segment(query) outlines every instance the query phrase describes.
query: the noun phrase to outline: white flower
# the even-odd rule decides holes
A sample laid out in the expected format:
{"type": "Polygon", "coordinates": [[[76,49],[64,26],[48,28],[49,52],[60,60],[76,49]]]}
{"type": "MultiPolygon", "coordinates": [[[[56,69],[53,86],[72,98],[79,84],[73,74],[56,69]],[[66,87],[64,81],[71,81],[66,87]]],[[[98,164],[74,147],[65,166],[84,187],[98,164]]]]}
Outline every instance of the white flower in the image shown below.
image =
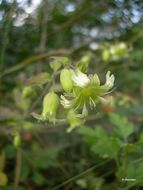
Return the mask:
{"type": "Polygon", "coordinates": [[[75,74],[73,75],[72,79],[75,85],[81,87],[82,88],[86,86],[90,83],[90,80],[87,75],[78,70],[77,70],[75,74]]]}
{"type": "Polygon", "coordinates": [[[113,74],[110,76],[110,73],[112,72],[108,71],[106,75],[106,81],[105,86],[109,89],[111,89],[113,87],[115,78],[113,74]]]}
{"type": "Polygon", "coordinates": [[[71,101],[67,100],[62,94],[61,97],[61,103],[65,109],[66,107],[67,109],[71,107],[71,101]]]}

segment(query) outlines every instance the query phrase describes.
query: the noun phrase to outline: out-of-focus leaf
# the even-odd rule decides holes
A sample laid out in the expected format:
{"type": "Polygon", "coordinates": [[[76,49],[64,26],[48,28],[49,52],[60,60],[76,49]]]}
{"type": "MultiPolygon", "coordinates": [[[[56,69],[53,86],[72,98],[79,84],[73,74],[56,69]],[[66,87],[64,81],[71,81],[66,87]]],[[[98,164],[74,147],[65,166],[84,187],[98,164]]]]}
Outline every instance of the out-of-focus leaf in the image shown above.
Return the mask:
{"type": "Polygon", "coordinates": [[[6,144],[5,150],[6,158],[13,159],[11,158],[15,158],[16,152],[16,150],[13,145],[9,144],[7,146],[6,144]]]}
{"type": "Polygon", "coordinates": [[[50,74],[46,72],[43,72],[35,76],[30,77],[27,81],[27,85],[42,85],[49,82],[49,80],[50,82],[52,78],[51,78],[50,74]]]}
{"type": "Polygon", "coordinates": [[[43,185],[45,182],[45,177],[44,179],[43,175],[39,174],[41,173],[35,172],[32,178],[33,182],[39,185],[43,185]]]}
{"type": "Polygon", "coordinates": [[[33,153],[32,157],[34,166],[40,169],[46,169],[50,166],[56,166],[56,164],[55,160],[57,157],[57,155],[61,149],[60,145],[59,147],[57,146],[58,147],[53,147],[49,149],[44,149],[46,150],[42,151],[37,147],[37,149],[35,151],[37,152],[33,153]],[[38,152],[38,156],[37,154],[38,152]]]}
{"type": "Polygon", "coordinates": [[[102,128],[103,127],[98,126],[94,129],[88,128],[84,128],[84,127],[79,129],[79,133],[82,135],[83,135],[84,138],[86,143],[90,145],[91,146],[95,145],[98,141],[99,140],[103,139],[102,140],[109,138],[108,137],[106,133],[102,128]]]}
{"type": "Polygon", "coordinates": [[[2,151],[0,155],[0,172],[3,171],[3,170],[5,166],[5,153],[2,151]]]}
{"type": "Polygon", "coordinates": [[[30,169],[28,165],[26,164],[28,163],[23,162],[22,165],[21,172],[20,181],[22,182],[26,182],[27,179],[29,174],[30,174],[30,169]]]}
{"type": "Polygon", "coordinates": [[[0,172],[0,186],[6,186],[6,185],[8,181],[7,175],[3,172],[0,172]]]}
{"type": "Polygon", "coordinates": [[[11,119],[15,118],[16,116],[17,118],[17,111],[15,110],[13,110],[10,108],[2,106],[0,106],[0,121],[11,119]]]}
{"type": "Polygon", "coordinates": [[[91,149],[94,153],[99,154],[99,155],[104,157],[105,156],[111,157],[112,158],[116,158],[120,149],[121,145],[121,144],[118,138],[103,138],[103,140],[101,135],[101,139],[97,141],[98,142],[92,145],[94,146],[91,146],[91,149]]]}
{"type": "Polygon", "coordinates": [[[110,115],[110,121],[116,126],[113,131],[115,131],[113,132],[119,136],[119,137],[125,139],[130,135],[133,133],[133,128],[134,130],[133,124],[127,120],[127,118],[119,116],[118,114],[112,113],[110,115]]]}
{"type": "Polygon", "coordinates": [[[28,108],[30,104],[30,100],[28,99],[23,98],[21,91],[19,89],[15,88],[13,92],[13,94],[16,106],[20,109],[24,111],[26,111],[28,108]]]}

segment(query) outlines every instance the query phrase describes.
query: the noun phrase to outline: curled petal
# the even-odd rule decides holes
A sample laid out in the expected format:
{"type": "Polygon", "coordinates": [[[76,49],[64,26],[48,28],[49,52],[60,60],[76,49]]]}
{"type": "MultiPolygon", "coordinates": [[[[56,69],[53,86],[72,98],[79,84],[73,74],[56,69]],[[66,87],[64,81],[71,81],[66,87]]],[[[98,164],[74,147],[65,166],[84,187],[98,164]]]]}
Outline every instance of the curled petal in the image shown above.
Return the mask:
{"type": "Polygon", "coordinates": [[[87,75],[78,70],[77,71],[73,76],[72,79],[75,85],[81,87],[82,88],[86,86],[90,83],[90,80],[87,75]]]}
{"type": "Polygon", "coordinates": [[[105,98],[101,97],[98,97],[100,101],[104,104],[106,104],[106,102],[107,102],[105,98]]]}
{"type": "Polygon", "coordinates": [[[61,96],[61,100],[60,101],[64,108],[68,108],[67,109],[71,107],[72,102],[68,100],[62,95],[61,96]]]}
{"type": "Polygon", "coordinates": [[[115,78],[113,74],[110,75],[111,72],[109,70],[106,75],[106,81],[105,86],[109,89],[111,89],[113,87],[115,78]]]}
{"type": "Polygon", "coordinates": [[[94,100],[90,97],[89,99],[89,103],[91,108],[96,107],[96,104],[94,100]]]}

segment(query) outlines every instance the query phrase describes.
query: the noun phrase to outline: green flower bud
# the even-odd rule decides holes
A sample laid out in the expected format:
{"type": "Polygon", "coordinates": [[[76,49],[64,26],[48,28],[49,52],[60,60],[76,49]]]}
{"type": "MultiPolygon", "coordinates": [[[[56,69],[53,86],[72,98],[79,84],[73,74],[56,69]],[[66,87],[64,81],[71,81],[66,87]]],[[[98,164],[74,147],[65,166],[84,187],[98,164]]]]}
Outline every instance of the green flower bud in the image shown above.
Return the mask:
{"type": "Polygon", "coordinates": [[[35,92],[31,86],[28,86],[24,87],[24,88],[22,92],[23,99],[24,98],[30,97],[35,95],[35,92]]]}
{"type": "Polygon", "coordinates": [[[50,66],[54,71],[58,71],[56,70],[60,69],[61,65],[62,66],[61,62],[59,62],[56,58],[54,61],[50,62],[50,66]]]}
{"type": "Polygon", "coordinates": [[[82,57],[80,61],[86,63],[86,62],[90,62],[91,58],[91,56],[90,55],[86,55],[82,57]]]}
{"type": "Polygon", "coordinates": [[[67,92],[71,92],[73,88],[72,73],[73,71],[70,69],[63,69],[61,72],[60,77],[60,81],[62,86],[66,93],[67,92]]]}
{"type": "Polygon", "coordinates": [[[50,64],[51,68],[55,71],[59,69],[62,65],[65,66],[70,64],[70,59],[67,57],[53,57],[54,59],[50,64]]]}
{"type": "Polygon", "coordinates": [[[63,64],[61,65],[65,66],[70,64],[70,62],[69,58],[65,57],[59,57],[58,60],[63,64]]]}
{"type": "Polygon", "coordinates": [[[54,119],[58,108],[59,102],[59,98],[57,94],[53,92],[48,92],[50,93],[46,94],[43,100],[43,107],[42,116],[44,120],[48,119],[49,116],[49,120],[51,116],[51,119],[54,119]]]}
{"type": "Polygon", "coordinates": [[[20,147],[21,145],[21,138],[19,134],[17,134],[14,138],[14,139],[13,143],[16,148],[20,147]]]}

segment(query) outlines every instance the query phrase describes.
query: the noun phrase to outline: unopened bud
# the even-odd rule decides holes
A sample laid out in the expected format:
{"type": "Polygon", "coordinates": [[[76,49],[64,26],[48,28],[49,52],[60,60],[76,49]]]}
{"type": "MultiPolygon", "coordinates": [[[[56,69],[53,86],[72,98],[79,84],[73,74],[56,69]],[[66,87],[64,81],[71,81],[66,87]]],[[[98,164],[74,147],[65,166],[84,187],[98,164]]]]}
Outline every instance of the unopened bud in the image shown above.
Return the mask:
{"type": "Polygon", "coordinates": [[[16,148],[19,148],[21,145],[21,138],[19,134],[17,134],[14,138],[14,139],[13,143],[16,148]]]}
{"type": "Polygon", "coordinates": [[[57,94],[53,92],[48,92],[50,93],[46,94],[43,100],[43,107],[42,116],[45,121],[49,116],[53,118],[55,117],[58,107],[59,103],[59,98],[57,94]]]}
{"type": "Polygon", "coordinates": [[[22,92],[22,96],[25,98],[30,97],[35,95],[35,92],[31,86],[28,86],[24,87],[24,88],[22,92]]]}
{"type": "Polygon", "coordinates": [[[71,92],[73,88],[72,74],[72,70],[70,69],[63,69],[61,72],[60,77],[60,81],[62,86],[66,93],[67,92],[71,92]]]}

